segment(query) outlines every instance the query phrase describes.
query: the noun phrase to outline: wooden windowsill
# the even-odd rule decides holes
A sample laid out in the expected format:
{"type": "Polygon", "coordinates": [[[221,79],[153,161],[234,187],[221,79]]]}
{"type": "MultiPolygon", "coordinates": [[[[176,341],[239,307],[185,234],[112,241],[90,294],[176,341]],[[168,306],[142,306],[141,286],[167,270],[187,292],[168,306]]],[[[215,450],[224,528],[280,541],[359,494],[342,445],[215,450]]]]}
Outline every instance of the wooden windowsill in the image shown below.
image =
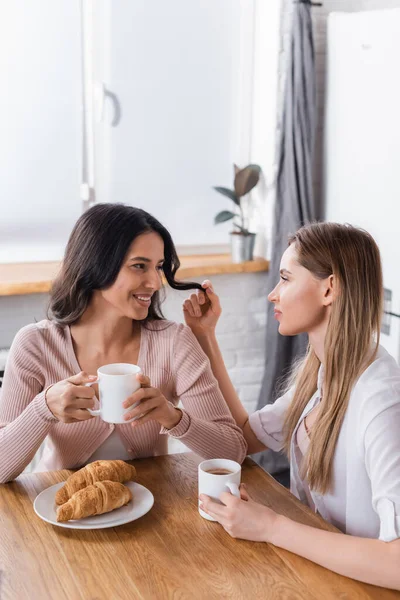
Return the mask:
{"type": "MultiPolygon", "coordinates": [[[[0,265],[0,296],[19,295],[46,293],[50,290],[51,284],[60,267],[60,262],[43,262],[41,263],[29,263],[7,264],[0,265]]],[[[187,279],[234,273],[246,273],[268,271],[269,261],[258,257],[251,261],[238,264],[232,263],[230,254],[217,254],[215,255],[204,255],[184,256],[180,258],[181,266],[177,274],[177,279],[187,279]]]]}

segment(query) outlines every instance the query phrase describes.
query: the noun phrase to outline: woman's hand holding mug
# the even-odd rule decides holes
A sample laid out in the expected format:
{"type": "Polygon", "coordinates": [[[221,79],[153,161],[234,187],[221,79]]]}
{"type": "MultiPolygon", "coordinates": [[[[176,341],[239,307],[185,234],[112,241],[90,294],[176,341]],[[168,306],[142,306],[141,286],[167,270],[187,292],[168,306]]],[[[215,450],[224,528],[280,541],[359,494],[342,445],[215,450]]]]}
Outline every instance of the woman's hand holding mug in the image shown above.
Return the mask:
{"type": "Polygon", "coordinates": [[[183,309],[185,321],[196,337],[203,337],[214,333],[216,325],[222,312],[219,297],[215,294],[210,280],[206,280],[202,283],[202,287],[206,290],[205,292],[197,291],[197,293],[193,293],[183,302],[183,309]]]}
{"type": "Polygon", "coordinates": [[[178,424],[182,416],[182,412],[166,399],[160,390],[151,386],[150,379],[140,372],[140,368],[135,365],[123,364],[101,366],[97,376],[87,374],[83,372],[55,384],[48,389],[46,395],[47,406],[56,418],[62,423],[71,423],[86,420],[99,415],[104,421],[112,423],[125,423],[134,419],[132,426],[137,426],[154,419],[167,429],[171,429],[178,424]],[[93,410],[95,402],[95,392],[91,386],[99,381],[101,409],[93,410]],[[132,387],[132,377],[138,388],[130,396],[124,391],[132,387]]]}
{"type": "Polygon", "coordinates": [[[84,372],[80,373],[57,383],[48,388],[46,395],[46,402],[49,409],[52,413],[60,422],[67,423],[72,423],[82,421],[93,418],[87,409],[94,408],[94,400],[95,392],[91,387],[87,387],[87,383],[92,383],[97,380],[97,376],[89,375],[84,372]]]}
{"type": "Polygon", "coordinates": [[[128,409],[133,408],[123,416],[125,420],[136,419],[132,423],[133,428],[152,420],[156,421],[167,429],[171,429],[177,425],[181,419],[182,415],[181,411],[173,406],[157,388],[152,388],[149,377],[139,373],[136,377],[142,387],[132,394],[127,400],[123,402],[123,408],[128,409]]]}

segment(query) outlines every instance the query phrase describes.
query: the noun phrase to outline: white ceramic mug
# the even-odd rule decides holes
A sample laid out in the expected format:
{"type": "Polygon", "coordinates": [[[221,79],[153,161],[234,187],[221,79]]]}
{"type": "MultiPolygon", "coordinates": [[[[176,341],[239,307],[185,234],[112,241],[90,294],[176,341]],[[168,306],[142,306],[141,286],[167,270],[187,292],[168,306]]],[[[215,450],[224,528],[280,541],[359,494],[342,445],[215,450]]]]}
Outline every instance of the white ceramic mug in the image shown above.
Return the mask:
{"type": "Polygon", "coordinates": [[[126,421],[123,417],[125,413],[133,409],[138,403],[126,409],[122,405],[125,400],[141,387],[140,383],[135,376],[142,372],[140,367],[136,365],[127,363],[117,363],[101,366],[97,372],[98,380],[84,385],[89,386],[98,384],[99,388],[99,395],[100,409],[87,409],[90,414],[94,416],[100,416],[102,420],[109,423],[122,424],[129,423],[135,420],[138,416],[126,421]]]}
{"type": "MultiPolygon", "coordinates": [[[[240,493],[239,488],[241,477],[241,465],[233,460],[225,459],[210,459],[200,463],[198,467],[198,486],[199,494],[205,494],[209,496],[215,501],[221,503],[219,499],[220,495],[224,492],[229,492],[235,496],[240,498],[240,493]],[[230,471],[226,474],[216,474],[207,472],[214,469],[230,471]]],[[[199,508],[199,512],[202,517],[211,521],[215,521],[215,519],[203,511],[199,508]]]]}

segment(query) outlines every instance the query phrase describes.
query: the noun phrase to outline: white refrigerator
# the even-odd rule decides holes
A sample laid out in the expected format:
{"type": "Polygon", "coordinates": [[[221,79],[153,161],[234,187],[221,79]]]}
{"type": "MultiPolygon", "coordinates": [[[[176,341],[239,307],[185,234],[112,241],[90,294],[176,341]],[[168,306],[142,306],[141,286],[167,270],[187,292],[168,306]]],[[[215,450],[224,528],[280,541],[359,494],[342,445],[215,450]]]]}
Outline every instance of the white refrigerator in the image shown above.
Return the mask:
{"type": "Polygon", "coordinates": [[[327,220],[350,223],[364,228],[374,236],[381,250],[386,298],[381,344],[400,362],[400,318],[394,315],[400,315],[400,9],[391,9],[353,13],[332,13],[328,18],[326,99],[325,114],[325,154],[324,195],[327,220]]]}

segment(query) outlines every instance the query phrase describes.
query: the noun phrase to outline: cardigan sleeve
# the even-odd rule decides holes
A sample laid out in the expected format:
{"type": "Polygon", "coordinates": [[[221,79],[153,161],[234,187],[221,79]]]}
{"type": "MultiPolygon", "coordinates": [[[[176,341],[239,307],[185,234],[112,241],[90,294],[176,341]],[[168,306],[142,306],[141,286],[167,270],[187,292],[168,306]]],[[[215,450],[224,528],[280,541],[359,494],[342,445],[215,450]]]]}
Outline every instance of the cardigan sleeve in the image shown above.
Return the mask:
{"type": "Polygon", "coordinates": [[[189,328],[183,325],[179,325],[173,343],[173,372],[175,392],[176,397],[181,400],[183,407],[181,420],[173,429],[167,430],[163,428],[161,432],[180,439],[187,447],[204,458],[227,458],[242,462],[246,456],[247,446],[242,431],[236,424],[223,397],[212,371],[210,363],[195,337],[189,328]]]}
{"type": "Polygon", "coordinates": [[[2,387],[0,391],[0,484],[15,479],[31,461],[52,426],[57,420],[47,406],[45,398],[44,378],[41,366],[42,356],[40,334],[35,324],[24,327],[18,332],[12,344],[7,361],[2,387]]]}

